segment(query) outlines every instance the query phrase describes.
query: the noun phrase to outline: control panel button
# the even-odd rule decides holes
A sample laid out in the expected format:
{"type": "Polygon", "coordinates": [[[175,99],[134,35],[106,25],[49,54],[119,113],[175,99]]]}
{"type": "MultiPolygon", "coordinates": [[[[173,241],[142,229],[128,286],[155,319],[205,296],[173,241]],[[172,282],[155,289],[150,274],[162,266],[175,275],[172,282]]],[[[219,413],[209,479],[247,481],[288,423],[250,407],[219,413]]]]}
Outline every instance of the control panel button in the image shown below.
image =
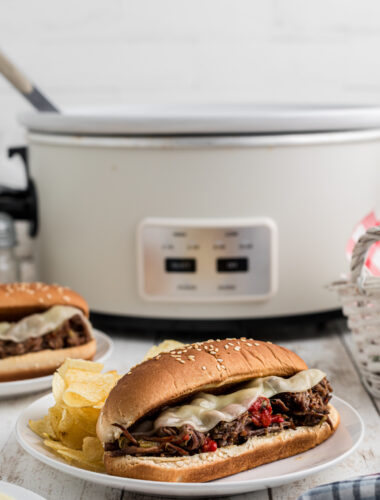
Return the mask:
{"type": "Polygon", "coordinates": [[[249,267],[249,263],[248,258],[242,257],[244,258],[217,258],[217,271],[221,273],[234,272],[247,272],[249,267]]]}
{"type": "Polygon", "coordinates": [[[171,273],[196,273],[196,260],[191,258],[166,258],[165,261],[165,268],[166,272],[171,273]]]}

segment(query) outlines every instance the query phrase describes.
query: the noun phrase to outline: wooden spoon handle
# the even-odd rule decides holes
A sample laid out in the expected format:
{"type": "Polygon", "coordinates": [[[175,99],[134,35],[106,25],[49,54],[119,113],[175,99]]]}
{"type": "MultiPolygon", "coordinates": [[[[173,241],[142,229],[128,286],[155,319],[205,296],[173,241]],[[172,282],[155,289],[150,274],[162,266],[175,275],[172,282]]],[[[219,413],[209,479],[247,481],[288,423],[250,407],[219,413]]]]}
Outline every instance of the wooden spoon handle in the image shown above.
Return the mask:
{"type": "Polygon", "coordinates": [[[24,94],[30,94],[33,90],[33,86],[26,76],[21,73],[14,65],[4,54],[0,49],[0,71],[9,82],[19,91],[24,94]]]}

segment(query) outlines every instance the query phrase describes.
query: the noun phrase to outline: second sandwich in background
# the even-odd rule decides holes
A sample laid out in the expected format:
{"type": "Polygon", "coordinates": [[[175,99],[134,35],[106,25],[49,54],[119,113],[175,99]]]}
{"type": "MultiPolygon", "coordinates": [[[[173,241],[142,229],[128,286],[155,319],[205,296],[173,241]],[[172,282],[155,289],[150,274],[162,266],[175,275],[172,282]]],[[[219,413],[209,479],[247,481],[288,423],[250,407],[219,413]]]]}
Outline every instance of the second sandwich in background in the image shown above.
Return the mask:
{"type": "Polygon", "coordinates": [[[88,304],[80,295],[66,287],[41,283],[15,283],[0,285],[0,382],[30,378],[51,374],[68,358],[92,359],[96,351],[96,342],[93,335],[92,327],[88,319],[89,313],[88,304]]]}

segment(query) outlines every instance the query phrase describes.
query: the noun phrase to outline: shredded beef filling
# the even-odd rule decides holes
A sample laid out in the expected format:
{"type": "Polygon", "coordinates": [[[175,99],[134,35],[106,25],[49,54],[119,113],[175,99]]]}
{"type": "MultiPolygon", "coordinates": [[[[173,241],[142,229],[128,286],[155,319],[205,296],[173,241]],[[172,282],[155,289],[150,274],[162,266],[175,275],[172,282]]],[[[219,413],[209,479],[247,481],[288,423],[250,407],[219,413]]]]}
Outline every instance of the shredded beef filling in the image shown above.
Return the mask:
{"type": "Polygon", "coordinates": [[[52,349],[52,350],[82,345],[91,341],[91,333],[80,315],[78,314],[63,322],[56,330],[39,337],[29,338],[23,342],[19,342],[0,340],[0,359],[18,355],[26,354],[32,352],[36,352],[47,349],[52,349]]]}
{"type": "Polygon", "coordinates": [[[218,448],[231,445],[241,445],[251,437],[264,435],[299,426],[313,426],[327,421],[331,425],[328,415],[329,411],[327,406],[331,396],[332,388],[325,377],[321,382],[308,391],[296,393],[289,392],[278,394],[269,400],[272,408],[272,413],[280,416],[279,422],[272,423],[267,426],[259,426],[253,422],[251,413],[247,411],[236,419],[230,422],[219,422],[216,426],[205,433],[197,431],[190,425],[184,425],[180,428],[170,427],[160,427],[154,435],[134,435],[133,431],[129,431],[118,424],[114,424],[123,430],[122,435],[119,439],[111,443],[106,443],[105,450],[110,452],[114,457],[128,455],[141,456],[145,455],[154,456],[174,456],[191,455],[205,451],[213,451],[208,447],[210,442],[214,442],[218,448]]]}

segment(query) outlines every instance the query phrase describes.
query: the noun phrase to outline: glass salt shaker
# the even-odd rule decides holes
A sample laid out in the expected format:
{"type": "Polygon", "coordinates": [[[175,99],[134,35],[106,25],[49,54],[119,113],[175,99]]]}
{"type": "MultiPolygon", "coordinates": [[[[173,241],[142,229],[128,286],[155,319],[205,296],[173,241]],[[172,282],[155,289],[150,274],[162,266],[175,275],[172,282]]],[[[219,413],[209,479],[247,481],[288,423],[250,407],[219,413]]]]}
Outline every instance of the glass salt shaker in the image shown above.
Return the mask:
{"type": "Polygon", "coordinates": [[[0,283],[10,283],[19,281],[19,265],[18,260],[15,254],[15,248],[17,244],[16,238],[15,225],[13,219],[8,215],[4,213],[0,213],[0,283]]]}

